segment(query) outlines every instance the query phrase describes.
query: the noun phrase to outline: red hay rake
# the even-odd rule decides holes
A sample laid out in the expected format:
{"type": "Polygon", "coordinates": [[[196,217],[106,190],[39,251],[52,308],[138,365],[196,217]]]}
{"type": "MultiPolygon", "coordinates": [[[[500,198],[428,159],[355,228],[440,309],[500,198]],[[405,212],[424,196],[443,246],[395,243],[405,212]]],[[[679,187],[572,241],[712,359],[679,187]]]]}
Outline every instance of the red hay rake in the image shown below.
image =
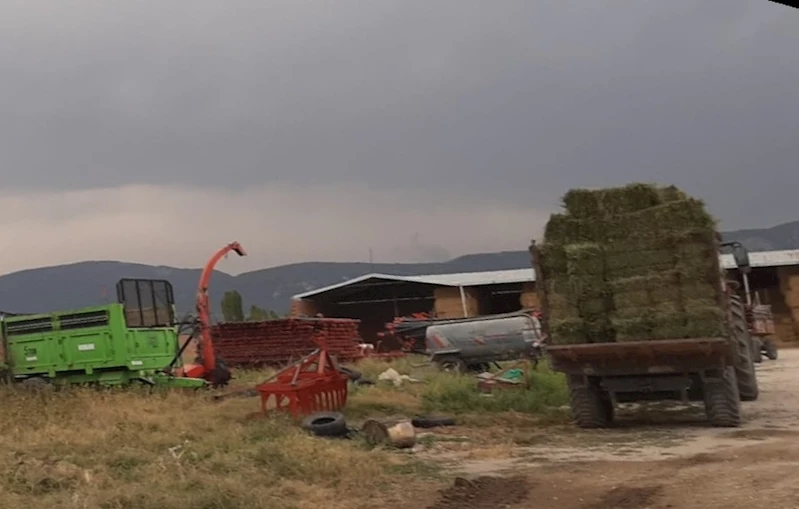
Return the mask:
{"type": "Polygon", "coordinates": [[[289,412],[294,419],[317,412],[338,411],[346,405],[348,391],[347,378],[340,373],[334,359],[328,354],[326,338],[323,333],[317,333],[313,339],[318,348],[312,353],[276,374],[271,379],[255,387],[261,393],[261,406],[264,414],[268,414],[270,404],[275,404],[271,411],[280,411],[289,412]]]}

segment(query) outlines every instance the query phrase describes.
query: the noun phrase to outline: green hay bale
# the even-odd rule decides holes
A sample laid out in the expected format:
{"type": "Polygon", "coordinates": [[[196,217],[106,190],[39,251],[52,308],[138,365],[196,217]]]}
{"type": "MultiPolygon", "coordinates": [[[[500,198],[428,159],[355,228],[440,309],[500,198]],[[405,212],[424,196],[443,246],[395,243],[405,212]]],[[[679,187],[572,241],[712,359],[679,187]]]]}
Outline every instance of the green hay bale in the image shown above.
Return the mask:
{"type": "Polygon", "coordinates": [[[602,199],[602,194],[600,190],[580,189],[570,189],[562,198],[562,204],[568,214],[576,218],[588,218],[601,216],[603,214],[602,199]]]}
{"type": "Polygon", "coordinates": [[[567,261],[564,245],[551,243],[538,246],[538,263],[543,273],[542,279],[552,276],[566,274],[567,270],[567,261]]]}
{"type": "Polygon", "coordinates": [[[654,184],[644,183],[633,183],[624,186],[598,189],[587,189],[581,188],[569,190],[562,198],[562,203],[568,214],[576,218],[583,219],[629,213],[660,205],[669,201],[689,198],[686,194],[673,186],[663,187],[654,184]]]}
{"type": "Polygon", "coordinates": [[[720,337],[725,336],[724,312],[719,306],[701,305],[693,305],[684,312],[656,313],[654,317],[655,325],[652,330],[652,339],[682,339],[712,337],[720,337]]]}
{"type": "Polygon", "coordinates": [[[621,187],[611,188],[607,188],[600,191],[601,201],[603,210],[606,214],[613,215],[630,213],[639,211],[660,205],[662,202],[660,189],[657,185],[642,183],[633,183],[621,187]]]}
{"type": "Polygon", "coordinates": [[[611,321],[616,334],[616,341],[620,342],[629,341],[634,341],[651,339],[652,334],[652,330],[655,324],[652,313],[645,313],[638,316],[628,317],[623,318],[615,317],[611,321]]]}
{"type": "Polygon", "coordinates": [[[606,314],[601,317],[598,317],[594,319],[584,319],[584,328],[587,340],[590,343],[604,343],[616,341],[616,334],[611,321],[606,314]]]}
{"type": "Polygon", "coordinates": [[[568,318],[566,319],[550,319],[549,326],[550,339],[552,344],[559,345],[580,344],[588,342],[588,338],[583,320],[576,318],[568,318]]]}
{"type": "Polygon", "coordinates": [[[544,234],[544,244],[558,244],[563,245],[579,243],[602,242],[604,237],[604,222],[598,218],[579,219],[568,215],[560,214],[552,214],[545,227],[544,234]]]}
{"type": "Polygon", "coordinates": [[[705,211],[704,205],[700,200],[691,199],[670,202],[643,210],[614,217],[610,221],[606,228],[605,236],[609,242],[623,242],[635,239],[662,245],[664,239],[673,238],[686,230],[699,231],[705,230],[710,235],[716,231],[716,220],[705,211]]]}
{"type": "Polygon", "coordinates": [[[566,319],[579,318],[580,314],[577,302],[573,301],[569,296],[557,293],[547,294],[547,304],[549,316],[555,319],[566,319]]]}
{"type": "Polygon", "coordinates": [[[639,274],[643,272],[662,271],[668,270],[672,268],[676,262],[676,256],[673,248],[657,249],[641,249],[635,250],[613,245],[612,250],[606,251],[605,258],[606,275],[609,279],[631,275],[639,274]]]}
{"type": "Polygon", "coordinates": [[[685,200],[691,197],[675,186],[673,185],[663,187],[659,188],[658,191],[660,197],[661,203],[665,203],[675,201],[685,200]]]}
{"type": "Polygon", "coordinates": [[[567,262],[567,274],[574,276],[603,276],[605,267],[604,258],[604,251],[601,245],[597,243],[581,243],[579,244],[572,244],[565,246],[565,255],[567,262]]]}

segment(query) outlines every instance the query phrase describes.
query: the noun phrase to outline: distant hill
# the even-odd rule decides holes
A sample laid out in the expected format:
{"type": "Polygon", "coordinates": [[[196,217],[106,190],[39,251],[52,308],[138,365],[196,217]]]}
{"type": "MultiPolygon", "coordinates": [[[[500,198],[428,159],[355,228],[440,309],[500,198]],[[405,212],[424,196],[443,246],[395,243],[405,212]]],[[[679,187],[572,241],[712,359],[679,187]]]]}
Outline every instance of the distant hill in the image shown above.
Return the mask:
{"type": "MultiPolygon", "coordinates": [[[[0,310],[15,313],[37,312],[78,308],[116,300],[115,284],[122,277],[166,279],[172,283],[179,309],[186,312],[192,309],[200,270],[107,261],[91,261],[72,264],[26,270],[0,276],[0,310]]],[[[292,264],[244,273],[236,276],[217,271],[213,276],[211,286],[211,297],[216,309],[224,292],[233,289],[240,290],[247,306],[253,304],[280,312],[288,310],[291,296],[316,288],[347,280],[371,272],[405,275],[433,274],[525,268],[531,266],[527,251],[513,251],[466,255],[441,263],[388,264],[316,262],[292,264]]],[[[751,251],[799,249],[799,221],[764,229],[741,230],[725,233],[724,239],[742,241],[751,251]]]]}

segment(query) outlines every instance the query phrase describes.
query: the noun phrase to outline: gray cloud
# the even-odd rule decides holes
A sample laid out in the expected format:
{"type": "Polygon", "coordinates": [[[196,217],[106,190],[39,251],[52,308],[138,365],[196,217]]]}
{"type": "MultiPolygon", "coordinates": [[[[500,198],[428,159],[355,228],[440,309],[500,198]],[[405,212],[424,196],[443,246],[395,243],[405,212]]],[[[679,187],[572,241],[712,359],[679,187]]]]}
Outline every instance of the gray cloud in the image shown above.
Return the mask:
{"type": "MultiPolygon", "coordinates": [[[[657,180],[677,183],[706,199],[725,227],[765,226],[799,217],[793,198],[799,179],[794,157],[799,108],[791,91],[799,79],[799,14],[765,0],[679,0],[671,1],[482,0],[278,1],[155,0],[134,2],[9,0],[0,4],[0,104],[6,120],[0,125],[0,172],[5,190],[76,190],[142,184],[212,189],[229,194],[254,187],[364,183],[368,192],[389,191],[400,197],[413,197],[420,187],[434,194],[480,193],[517,210],[549,210],[568,187],[616,184],[631,180],[657,180]]],[[[399,216],[406,240],[416,231],[406,217],[399,216]]],[[[457,242],[441,248],[456,254],[457,242]]],[[[442,204],[427,203],[431,215],[442,204]]]]}

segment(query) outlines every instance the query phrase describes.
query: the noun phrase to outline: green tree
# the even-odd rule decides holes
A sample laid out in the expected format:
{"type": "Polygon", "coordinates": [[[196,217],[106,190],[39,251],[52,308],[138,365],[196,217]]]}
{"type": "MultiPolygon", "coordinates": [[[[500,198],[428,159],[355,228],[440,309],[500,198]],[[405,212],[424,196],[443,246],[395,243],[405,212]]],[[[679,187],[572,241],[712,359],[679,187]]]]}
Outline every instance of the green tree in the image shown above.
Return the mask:
{"type": "Polygon", "coordinates": [[[244,322],[244,316],[242,298],[238,291],[233,290],[225,292],[221,304],[223,317],[225,322],[244,322]]]}
{"type": "Polygon", "coordinates": [[[249,310],[248,321],[262,321],[279,319],[282,317],[275,312],[271,310],[266,310],[255,305],[252,305],[249,310]]]}

